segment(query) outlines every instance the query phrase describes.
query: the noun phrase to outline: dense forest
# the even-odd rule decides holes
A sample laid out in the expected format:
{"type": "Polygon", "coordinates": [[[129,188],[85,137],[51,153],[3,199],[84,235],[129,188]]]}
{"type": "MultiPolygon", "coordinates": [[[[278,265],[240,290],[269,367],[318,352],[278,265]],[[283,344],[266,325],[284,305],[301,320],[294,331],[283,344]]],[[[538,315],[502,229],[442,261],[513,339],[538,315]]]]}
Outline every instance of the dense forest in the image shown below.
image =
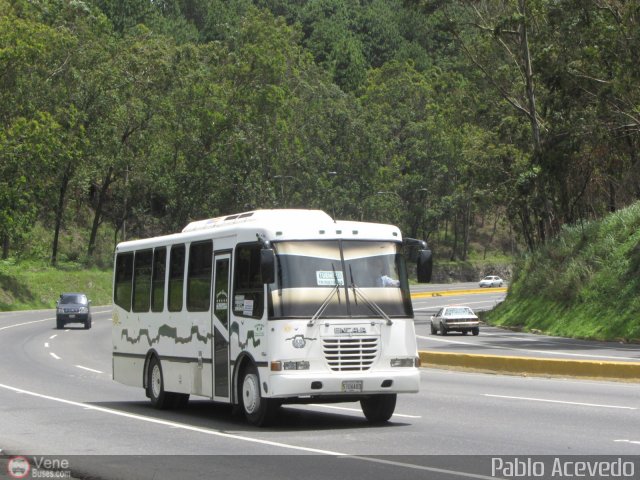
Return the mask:
{"type": "Polygon", "coordinates": [[[619,0],[0,0],[0,240],[2,257],[40,255],[54,263],[70,254],[60,247],[63,232],[80,232],[84,260],[95,258],[100,238],[108,231],[112,241],[177,231],[191,220],[260,208],[293,207],[324,209],[339,218],[383,221],[398,224],[407,235],[425,238],[437,247],[446,242],[450,258],[466,259],[471,235],[479,222],[510,230],[521,248],[535,250],[557,234],[562,226],[598,218],[640,199],[640,2],[619,0]],[[33,239],[44,234],[51,239],[45,249],[33,248],[33,239]]]}

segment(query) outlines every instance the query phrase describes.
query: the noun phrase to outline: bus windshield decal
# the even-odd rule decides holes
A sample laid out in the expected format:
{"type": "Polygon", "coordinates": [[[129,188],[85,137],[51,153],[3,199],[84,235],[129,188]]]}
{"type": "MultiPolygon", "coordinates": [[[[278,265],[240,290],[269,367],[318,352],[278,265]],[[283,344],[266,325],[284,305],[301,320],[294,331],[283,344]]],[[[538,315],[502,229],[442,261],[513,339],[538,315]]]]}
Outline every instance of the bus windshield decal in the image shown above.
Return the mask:
{"type": "Polygon", "coordinates": [[[318,286],[336,286],[336,281],[338,285],[343,286],[344,284],[343,271],[316,271],[316,280],[318,286]]]}

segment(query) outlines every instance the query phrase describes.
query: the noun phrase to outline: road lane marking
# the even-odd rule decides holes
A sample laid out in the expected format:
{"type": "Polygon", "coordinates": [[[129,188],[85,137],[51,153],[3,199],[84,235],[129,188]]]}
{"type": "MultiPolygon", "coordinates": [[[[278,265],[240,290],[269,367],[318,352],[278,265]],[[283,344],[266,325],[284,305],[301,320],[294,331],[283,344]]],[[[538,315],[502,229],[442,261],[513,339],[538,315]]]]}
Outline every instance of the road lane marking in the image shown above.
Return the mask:
{"type": "MultiPolygon", "coordinates": [[[[362,409],[344,407],[322,404],[308,404],[311,406],[322,408],[339,410],[355,412],[362,413],[362,409]]],[[[412,415],[395,413],[394,412],[393,416],[408,418],[423,418],[420,416],[412,415]]]]}
{"type": "MultiPolygon", "coordinates": [[[[441,308],[447,306],[451,306],[451,303],[446,303],[448,304],[430,306],[424,307],[414,308],[414,311],[427,311],[432,310],[435,312],[434,313],[441,308]]],[[[496,303],[500,303],[493,300],[488,300],[484,301],[468,302],[464,302],[463,301],[464,305],[485,304],[493,305],[496,303]]]]}
{"type": "Polygon", "coordinates": [[[104,372],[79,365],[75,365],[77,368],[92,372],[94,373],[103,374],[104,372]]]}
{"type": "Polygon", "coordinates": [[[408,463],[399,462],[349,454],[342,452],[306,447],[227,433],[217,430],[150,417],[125,412],[112,409],[51,396],[37,393],[3,384],[0,384],[0,388],[22,394],[81,408],[85,410],[99,412],[121,417],[158,425],[219,437],[286,449],[339,457],[346,459],[377,463],[406,468],[453,475],[484,480],[495,480],[495,477],[481,475],[408,463]]]}
{"type": "Polygon", "coordinates": [[[51,336],[50,335],[49,339],[53,339],[57,337],[57,334],[55,334],[51,336]]]}
{"type": "Polygon", "coordinates": [[[50,357],[51,355],[54,359],[59,360],[62,358],[58,356],[55,353],[51,352],[50,353],[50,357]]]}
{"type": "Polygon", "coordinates": [[[32,321],[1,327],[0,326],[0,331],[4,330],[21,326],[49,321],[55,320],[54,316],[53,318],[49,318],[32,321]]]}
{"type": "Polygon", "coordinates": [[[89,410],[140,421],[153,424],[159,425],[226,438],[238,440],[301,451],[330,455],[343,456],[348,454],[334,451],[305,447],[249,437],[235,434],[231,434],[208,428],[200,427],[157,418],[149,417],[84,403],[38,393],[18,388],[3,384],[0,384],[0,388],[46,400],[52,401],[89,410]]]}
{"type": "Polygon", "coordinates": [[[448,340],[442,338],[438,338],[433,335],[431,336],[426,336],[416,335],[417,338],[429,341],[457,344],[476,347],[481,346],[487,349],[497,349],[514,351],[534,353],[540,354],[562,356],[581,357],[598,359],[617,360],[619,361],[624,360],[639,361],[640,359],[636,357],[613,356],[601,355],[582,354],[565,352],[560,351],[542,350],[526,349],[513,347],[499,346],[494,345],[490,346],[487,346],[483,344],[462,341],[448,340]]]}
{"type": "Polygon", "coordinates": [[[44,345],[45,348],[49,348],[49,343],[47,342],[45,342],[44,345]]]}
{"type": "Polygon", "coordinates": [[[482,394],[486,397],[507,399],[511,399],[529,401],[552,403],[564,404],[569,405],[584,406],[602,408],[620,409],[629,410],[636,410],[639,409],[635,407],[621,406],[611,405],[597,404],[578,402],[562,401],[549,399],[545,399],[526,397],[508,396],[488,394],[482,394]]]}
{"type": "Polygon", "coordinates": [[[640,445],[640,441],[634,441],[626,439],[619,439],[613,441],[619,443],[624,443],[635,444],[640,445]]]}

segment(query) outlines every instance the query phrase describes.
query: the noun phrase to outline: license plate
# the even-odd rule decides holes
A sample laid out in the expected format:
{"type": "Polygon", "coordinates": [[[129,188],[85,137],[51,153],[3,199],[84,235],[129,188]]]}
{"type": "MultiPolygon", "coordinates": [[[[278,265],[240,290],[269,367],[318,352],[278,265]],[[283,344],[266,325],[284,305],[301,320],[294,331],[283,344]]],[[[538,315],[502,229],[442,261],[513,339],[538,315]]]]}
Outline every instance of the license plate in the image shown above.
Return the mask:
{"type": "Polygon", "coordinates": [[[75,314],[71,314],[70,313],[69,318],[74,318],[77,316],[75,314]]]}
{"type": "Polygon", "coordinates": [[[362,392],[363,388],[363,381],[361,380],[354,380],[350,381],[343,381],[342,384],[342,392],[362,392]]]}

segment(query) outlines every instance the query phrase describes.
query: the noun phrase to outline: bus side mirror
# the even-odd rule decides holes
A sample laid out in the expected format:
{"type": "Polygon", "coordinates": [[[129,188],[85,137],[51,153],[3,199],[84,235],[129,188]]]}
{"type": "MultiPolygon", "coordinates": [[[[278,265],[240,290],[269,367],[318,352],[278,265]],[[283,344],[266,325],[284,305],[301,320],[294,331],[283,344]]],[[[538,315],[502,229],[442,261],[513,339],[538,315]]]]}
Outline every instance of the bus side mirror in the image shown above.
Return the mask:
{"type": "Polygon", "coordinates": [[[430,250],[422,249],[418,251],[417,266],[417,279],[419,283],[428,283],[431,281],[433,264],[432,251],[430,250]]]}
{"type": "Polygon", "coordinates": [[[260,263],[261,279],[263,284],[269,284],[275,282],[275,254],[273,249],[267,248],[263,248],[260,252],[260,263]]]}

